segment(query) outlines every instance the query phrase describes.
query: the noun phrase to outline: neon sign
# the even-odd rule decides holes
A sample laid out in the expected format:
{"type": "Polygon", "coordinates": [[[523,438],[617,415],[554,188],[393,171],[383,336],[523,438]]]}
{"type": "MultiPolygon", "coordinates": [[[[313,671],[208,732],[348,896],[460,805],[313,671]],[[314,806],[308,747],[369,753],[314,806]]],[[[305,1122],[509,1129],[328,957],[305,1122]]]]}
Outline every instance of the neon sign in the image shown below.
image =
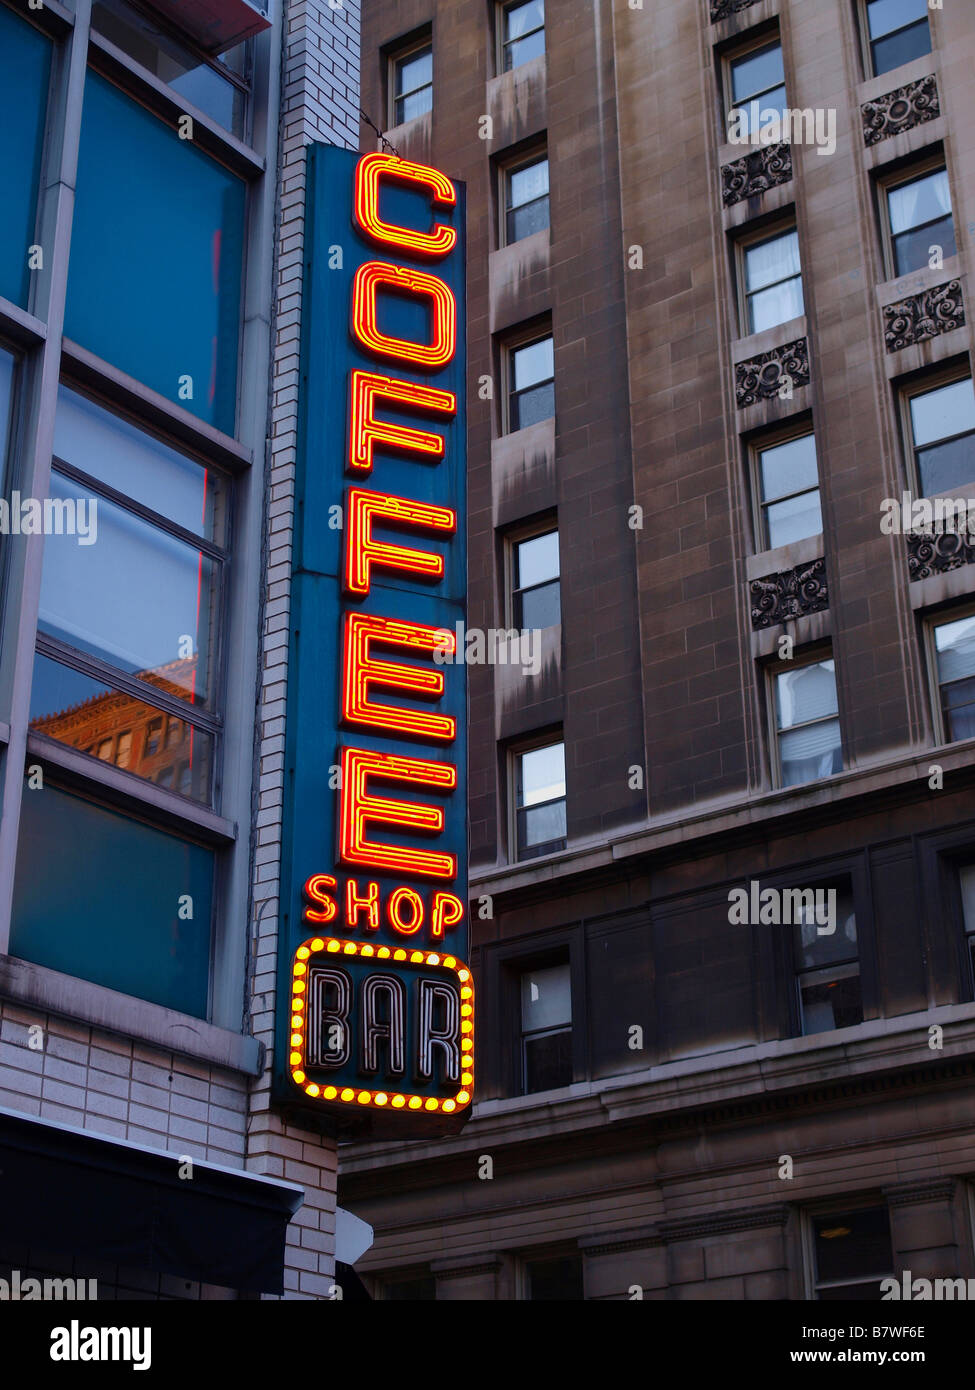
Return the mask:
{"type": "Polygon", "coordinates": [[[356,1133],[419,1135],[455,1130],[469,1115],[473,1081],[474,991],[468,958],[466,803],[466,674],[464,664],[434,662],[465,616],[466,540],[458,519],[466,514],[463,190],[439,171],[387,154],[354,155],[328,146],[310,147],[310,254],[303,293],[302,423],[297,474],[288,703],[286,814],[275,1097],[290,1106],[315,1110],[356,1133]]]}

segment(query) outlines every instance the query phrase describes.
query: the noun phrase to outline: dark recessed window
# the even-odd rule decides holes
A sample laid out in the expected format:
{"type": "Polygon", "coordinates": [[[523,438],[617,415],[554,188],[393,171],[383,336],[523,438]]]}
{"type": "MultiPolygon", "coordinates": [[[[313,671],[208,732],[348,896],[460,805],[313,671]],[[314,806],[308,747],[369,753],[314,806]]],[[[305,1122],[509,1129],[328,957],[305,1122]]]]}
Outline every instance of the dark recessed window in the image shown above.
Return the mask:
{"type": "Polygon", "coordinates": [[[580,1301],[584,1299],[584,1285],[582,1261],[580,1257],[567,1256],[559,1258],[525,1261],[527,1299],[531,1301],[580,1301]]]}
{"type": "Polygon", "coordinates": [[[552,336],[548,336],[509,349],[509,429],[513,432],[554,416],[555,410],[554,385],[554,353],[552,336]]]}
{"type": "Polygon", "coordinates": [[[543,155],[504,170],[505,212],[505,243],[510,244],[549,227],[549,168],[547,155],[543,155]]]}
{"type": "Polygon", "coordinates": [[[820,779],[843,769],[841,733],[838,712],[834,660],[828,659],[803,665],[775,675],[775,697],[781,786],[789,786],[820,779]]]}
{"type": "Polygon", "coordinates": [[[822,522],[815,436],[811,432],[756,448],[761,502],[763,545],[771,549],[822,533],[822,522]]]}
{"type": "Polygon", "coordinates": [[[564,744],[560,741],[515,754],[515,794],[517,846],[517,858],[524,859],[554,852],[566,846],[566,793],[564,744]]]}
{"type": "Polygon", "coordinates": [[[421,116],[432,109],[433,95],[432,44],[427,42],[393,59],[393,124],[398,125],[421,116]]]}
{"type": "Polygon", "coordinates": [[[787,108],[786,92],[781,43],[776,40],[731,59],[728,64],[730,80],[731,114],[739,113],[736,122],[741,137],[751,136],[773,115],[780,117],[787,108]]]}
{"type": "Polygon", "coordinates": [[[803,315],[804,303],[797,230],[792,228],[746,244],[742,248],[745,300],[746,333],[757,333],[803,315]]]}
{"type": "Polygon", "coordinates": [[[2,138],[4,192],[0,202],[0,295],[25,309],[28,305],[30,286],[28,248],[37,242],[37,204],[42,162],[52,53],[51,40],[5,5],[0,5],[0,127],[2,138]]]}
{"type": "Polygon", "coordinates": [[[928,0],[867,0],[866,7],[867,32],[873,74],[877,76],[890,71],[930,52],[932,47],[928,16],[928,0]]]}
{"type": "Polygon", "coordinates": [[[962,903],[963,921],[970,972],[969,989],[975,991],[975,864],[962,866],[959,871],[959,881],[962,903]]]}
{"type": "Polygon", "coordinates": [[[958,380],[909,395],[909,424],[917,478],[923,496],[934,496],[975,481],[975,395],[971,376],[966,376],[958,380]]]}
{"type": "Polygon", "coordinates": [[[803,913],[803,921],[793,926],[798,998],[801,1034],[808,1035],[851,1026],[863,1021],[862,997],[856,922],[853,900],[849,886],[812,890],[822,895],[821,904],[824,909],[831,903],[834,909],[831,913],[813,906],[803,913]]]}
{"type": "Polygon", "coordinates": [[[544,53],[545,49],[544,14],[544,0],[517,0],[502,7],[502,71],[508,71],[544,53]]]}
{"type": "Polygon", "coordinates": [[[940,168],[886,188],[886,195],[894,274],[900,276],[929,266],[935,252],[940,252],[942,259],[956,255],[957,250],[947,170],[940,168]]]}
{"type": "Polygon", "coordinates": [[[937,676],[945,741],[952,742],[975,737],[975,617],[965,617],[954,621],[940,623],[934,627],[934,639],[937,667],[937,676]]]}
{"type": "Polygon", "coordinates": [[[884,1206],[816,1215],[812,1219],[815,1267],[815,1298],[825,1301],[876,1301],[881,1299],[881,1281],[892,1274],[893,1259],[888,1212],[884,1206]]]}
{"type": "Polygon", "coordinates": [[[572,1083],[572,1021],[570,967],[567,963],[525,971],[521,976],[522,1069],[522,1087],[525,1094],[564,1087],[572,1083]]]}
{"type": "Polygon", "coordinates": [[[512,624],[519,629],[545,628],[561,623],[559,538],[557,528],[512,542],[512,624]]]}
{"type": "Polygon", "coordinates": [[[382,1281],[382,1299],[396,1301],[427,1301],[436,1299],[436,1284],[433,1276],[421,1276],[402,1280],[391,1279],[382,1281]]]}

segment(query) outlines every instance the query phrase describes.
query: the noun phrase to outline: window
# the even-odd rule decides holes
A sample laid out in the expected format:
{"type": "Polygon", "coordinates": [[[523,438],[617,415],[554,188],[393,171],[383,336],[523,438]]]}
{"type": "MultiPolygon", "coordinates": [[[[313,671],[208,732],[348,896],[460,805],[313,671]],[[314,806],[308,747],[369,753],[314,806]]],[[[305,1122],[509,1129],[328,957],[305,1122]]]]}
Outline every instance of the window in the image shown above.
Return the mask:
{"type": "Polygon", "coordinates": [[[5,485],[7,455],[11,437],[13,418],[14,390],[16,375],[16,358],[0,346],[0,489],[5,485]]]}
{"type": "Polygon", "coordinates": [[[245,137],[248,89],[247,74],[250,57],[250,45],[244,42],[215,61],[194,50],[186,41],[175,36],[164,23],[124,0],[94,0],[91,17],[92,28],[191,103],[241,139],[245,137]]]}
{"type": "Polygon", "coordinates": [[[584,1299],[584,1286],[582,1260],[577,1256],[566,1256],[561,1258],[526,1261],[524,1265],[526,1280],[526,1296],[529,1301],[580,1301],[584,1299]]]}
{"type": "Polygon", "coordinates": [[[516,431],[551,417],[555,414],[553,338],[548,336],[509,349],[508,360],[509,373],[508,420],[509,430],[516,431]]]}
{"type": "Polygon", "coordinates": [[[566,963],[524,972],[521,977],[521,1026],[522,1086],[524,1095],[566,1086],[572,1083],[572,1047],[570,965],[566,963]]]}
{"type": "Polygon", "coordinates": [[[780,117],[787,107],[782,51],[780,42],[776,39],[730,59],[727,66],[728,78],[729,118],[736,112],[740,139],[754,135],[773,114],[780,117]]]}
{"type": "Polygon", "coordinates": [[[930,52],[932,47],[928,16],[928,0],[866,0],[866,25],[872,74],[877,76],[890,71],[930,52]]]}
{"type": "Polygon", "coordinates": [[[0,151],[4,182],[3,196],[0,200],[0,295],[24,309],[28,306],[30,283],[27,249],[36,242],[37,205],[41,171],[53,46],[48,38],[5,5],[0,5],[0,151]]]}
{"type": "Polygon", "coordinates": [[[971,970],[969,988],[975,987],[975,865],[966,865],[959,870],[959,880],[961,892],[964,930],[966,943],[966,952],[971,970]]]}
{"type": "Polygon", "coordinates": [[[435,1278],[431,1275],[421,1275],[406,1279],[384,1279],[381,1284],[381,1296],[383,1300],[408,1301],[427,1301],[436,1299],[435,1278]]]}
{"type": "Polygon", "coordinates": [[[934,628],[934,641],[944,741],[952,742],[975,737],[975,615],[937,624],[934,628]]]}
{"type": "Polygon", "coordinates": [[[922,496],[934,496],[975,481],[975,393],[970,375],[956,380],[908,395],[909,427],[915,465],[915,473],[922,496]]]}
{"type": "Polygon", "coordinates": [[[515,793],[517,858],[523,859],[553,852],[566,847],[566,792],[563,742],[557,742],[520,752],[515,755],[515,793]]]}
{"type": "Polygon", "coordinates": [[[560,596],[560,563],[558,530],[554,529],[513,541],[511,545],[512,583],[511,623],[518,629],[539,629],[558,625],[561,621],[560,596]]]}
{"type": "Polygon", "coordinates": [[[787,787],[823,778],[842,770],[842,749],[833,659],[809,663],[774,676],[776,717],[781,785],[787,787]]]}
{"type": "Polygon", "coordinates": [[[544,0],[515,0],[515,2],[502,7],[502,71],[506,72],[545,53],[544,16],[544,0]]]}
{"type": "Polygon", "coordinates": [[[824,1301],[876,1301],[881,1299],[881,1281],[892,1274],[893,1258],[888,1213],[884,1206],[859,1208],[851,1211],[815,1214],[811,1219],[814,1263],[814,1297],[824,1301]]]}
{"type": "Polygon", "coordinates": [[[822,533],[822,522],[815,437],[811,431],[791,438],[755,448],[761,504],[761,545],[767,548],[774,548],[822,533]]]}
{"type": "Polygon", "coordinates": [[[10,952],[14,956],[199,1018],[207,1015],[214,874],[214,852],[50,785],[46,776],[43,794],[24,794],[14,889],[10,952]],[[187,921],[178,908],[184,894],[193,902],[193,918],[187,921]],[[57,846],[58,873],[51,874],[52,846],[57,846]],[[71,884],[70,905],[67,911],[63,885],[71,884]]]}
{"type": "Polygon", "coordinates": [[[742,245],[746,333],[757,333],[803,315],[804,305],[797,230],[793,228],[742,245]]]}
{"type": "Polygon", "coordinates": [[[432,44],[426,41],[393,59],[393,106],[392,121],[395,126],[416,118],[431,110],[433,97],[432,44]]]}
{"type": "Polygon", "coordinates": [[[928,267],[934,248],[939,248],[943,258],[954,256],[957,252],[950,192],[946,168],[940,167],[885,187],[891,261],[890,268],[896,277],[928,267]]]}
{"type": "Polygon", "coordinates": [[[504,231],[504,244],[511,244],[549,227],[549,171],[547,155],[535,156],[525,162],[503,170],[505,216],[504,231]]]}
{"type": "Polygon", "coordinates": [[[852,894],[847,886],[812,890],[819,895],[835,894],[832,913],[807,907],[802,921],[793,926],[800,1031],[804,1036],[856,1025],[863,1021],[862,1000],[856,922],[852,894]]]}
{"type": "Polygon", "coordinates": [[[85,92],[65,320],[65,336],[228,435],[235,431],[245,202],[245,184],[98,74],[89,71],[85,92]]]}

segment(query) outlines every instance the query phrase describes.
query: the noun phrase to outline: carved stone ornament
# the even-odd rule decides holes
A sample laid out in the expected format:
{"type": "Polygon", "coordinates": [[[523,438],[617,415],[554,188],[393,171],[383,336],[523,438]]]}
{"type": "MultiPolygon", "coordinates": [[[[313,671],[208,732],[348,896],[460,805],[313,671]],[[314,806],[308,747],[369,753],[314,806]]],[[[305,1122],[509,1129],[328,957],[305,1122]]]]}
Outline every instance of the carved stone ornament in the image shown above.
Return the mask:
{"type": "Polygon", "coordinates": [[[932,533],[918,532],[908,533],[906,537],[909,575],[911,582],[929,578],[975,562],[975,537],[954,531],[932,533]]]}
{"type": "Polygon", "coordinates": [[[890,353],[925,341],[964,326],[966,322],[965,309],[960,281],[956,279],[942,285],[928,289],[883,308],[886,351],[890,353]]]}
{"type": "Polygon", "coordinates": [[[751,620],[753,629],[762,629],[826,609],[829,605],[828,587],[824,559],[820,558],[786,571],[769,575],[750,581],[751,620]]]}
{"type": "Polygon", "coordinates": [[[865,143],[869,146],[939,117],[941,113],[939,95],[934,75],[929,75],[862,105],[861,110],[865,143]]]}
{"type": "Polygon", "coordinates": [[[758,0],[710,0],[711,23],[715,23],[730,17],[754,4],[758,0]]]}
{"type": "Polygon", "coordinates": [[[809,384],[810,376],[807,340],[803,338],[735,364],[735,390],[737,408],[744,409],[761,401],[779,398],[788,399],[788,391],[809,384]]]}
{"type": "Polygon", "coordinates": [[[745,199],[762,193],[773,187],[791,181],[793,174],[792,152],[789,143],[779,143],[758,149],[729,164],[722,167],[722,194],[724,206],[729,207],[745,199]]]}

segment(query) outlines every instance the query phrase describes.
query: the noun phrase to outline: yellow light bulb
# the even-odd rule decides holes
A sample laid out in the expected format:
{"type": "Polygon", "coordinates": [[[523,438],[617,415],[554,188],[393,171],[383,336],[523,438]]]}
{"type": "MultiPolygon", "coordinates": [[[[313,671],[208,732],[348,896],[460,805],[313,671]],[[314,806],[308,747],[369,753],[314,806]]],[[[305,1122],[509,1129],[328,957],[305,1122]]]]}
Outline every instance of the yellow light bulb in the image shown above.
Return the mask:
{"type": "Polygon", "coordinates": [[[414,1109],[420,1108],[422,1101],[420,1097],[416,1096],[409,1097],[409,1108],[414,1109]]]}
{"type": "Polygon", "coordinates": [[[306,961],[311,954],[307,946],[302,946],[297,949],[296,956],[299,961],[306,961]]]}
{"type": "Polygon", "coordinates": [[[301,1069],[293,1071],[292,1075],[296,1084],[301,1085],[306,1081],[306,1075],[301,1069]]]}
{"type": "Polygon", "coordinates": [[[311,941],[310,946],[311,952],[320,952],[324,946],[324,939],[317,937],[311,941]]]}
{"type": "Polygon", "coordinates": [[[341,1093],[341,1100],[346,1101],[351,1101],[354,1097],[354,1090],[351,1088],[344,1088],[341,1093]]]}
{"type": "Polygon", "coordinates": [[[380,1092],[375,1095],[374,1100],[376,1105],[383,1106],[387,1103],[388,1098],[385,1093],[380,1092]]]}

